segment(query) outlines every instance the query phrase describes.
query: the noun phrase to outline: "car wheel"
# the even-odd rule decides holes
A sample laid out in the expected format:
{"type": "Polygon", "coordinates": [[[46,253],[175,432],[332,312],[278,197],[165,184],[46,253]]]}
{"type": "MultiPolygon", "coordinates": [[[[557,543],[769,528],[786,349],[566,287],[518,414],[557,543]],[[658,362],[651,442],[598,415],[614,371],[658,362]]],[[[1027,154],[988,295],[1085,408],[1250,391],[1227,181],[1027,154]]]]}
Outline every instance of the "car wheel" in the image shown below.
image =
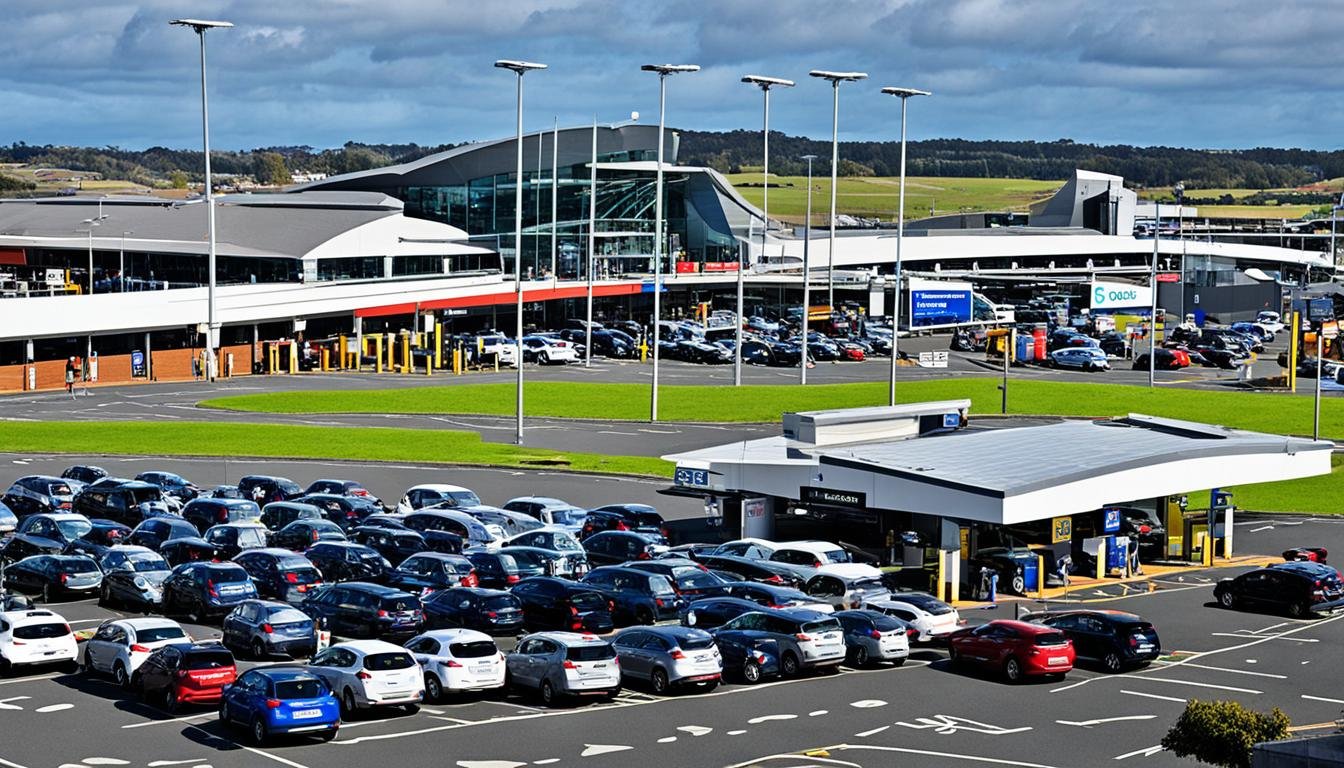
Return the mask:
{"type": "Polygon", "coordinates": [[[338,734],[338,730],[333,728],[332,730],[326,731],[319,735],[319,740],[325,743],[334,740],[338,734]]]}
{"type": "Polygon", "coordinates": [[[642,607],[635,612],[635,623],[641,625],[652,625],[654,622],[654,618],[651,611],[648,608],[642,607]]]}
{"type": "Polygon", "coordinates": [[[796,657],[791,653],[785,653],[781,659],[780,668],[782,676],[787,677],[791,677],[796,676],[799,672],[799,663],[796,657]]]}
{"type": "Polygon", "coordinates": [[[1237,606],[1237,600],[1234,594],[1229,591],[1223,592],[1219,598],[1219,602],[1224,608],[1231,609],[1235,609],[1237,606]]]}
{"type": "Polygon", "coordinates": [[[870,662],[869,654],[866,648],[862,646],[858,646],[854,652],[853,657],[855,665],[861,667],[867,666],[870,662]]]}
{"type": "Polygon", "coordinates": [[[539,365],[547,365],[551,362],[548,354],[544,352],[540,352],[537,357],[537,361],[539,365]]]}
{"type": "Polygon", "coordinates": [[[540,695],[541,701],[545,706],[550,707],[554,705],[555,701],[555,692],[550,680],[544,680],[540,688],[540,695]]]}
{"type": "Polygon", "coordinates": [[[417,703],[410,703],[403,706],[407,713],[413,715],[417,713],[420,709],[420,705],[417,703]]]}
{"type": "Polygon", "coordinates": [[[353,692],[347,687],[343,693],[340,704],[342,718],[347,719],[354,715],[357,709],[356,701],[353,692]]]}
{"type": "Polygon", "coordinates": [[[1014,657],[1009,657],[1004,664],[1003,671],[1005,679],[1011,683],[1016,683],[1020,681],[1022,677],[1022,670],[1020,662],[1014,657]]]}
{"type": "Polygon", "coordinates": [[[113,679],[118,686],[125,689],[130,687],[130,677],[125,667],[122,663],[118,662],[114,667],[113,672],[113,679]]]}
{"type": "Polygon", "coordinates": [[[251,735],[253,743],[257,746],[263,746],[267,738],[267,728],[263,719],[259,718],[255,718],[252,723],[251,728],[251,735]]]}
{"type": "Polygon", "coordinates": [[[1102,662],[1106,671],[1110,673],[1119,673],[1122,669],[1123,665],[1120,656],[1114,652],[1109,652],[1103,657],[1102,662]]]}
{"type": "Polygon", "coordinates": [[[437,675],[433,673],[427,673],[424,680],[425,694],[426,701],[435,702],[441,700],[443,696],[442,686],[437,675]]]}
{"type": "Polygon", "coordinates": [[[98,605],[101,607],[110,607],[112,604],[112,599],[109,586],[104,582],[100,590],[98,605]]]}
{"type": "Polygon", "coordinates": [[[907,658],[904,657],[893,660],[892,665],[894,667],[900,667],[904,665],[907,658]]]}
{"type": "Polygon", "coordinates": [[[174,688],[170,685],[165,692],[163,698],[163,709],[171,714],[177,714],[180,708],[180,704],[174,688]]]}
{"type": "Polygon", "coordinates": [[[218,720],[221,724],[228,725],[230,721],[229,720],[227,705],[225,702],[221,701],[217,713],[218,720]]]}
{"type": "Polygon", "coordinates": [[[259,660],[267,658],[267,652],[264,644],[259,638],[253,640],[251,644],[250,651],[253,658],[259,660]]]}
{"type": "Polygon", "coordinates": [[[760,682],[762,678],[762,671],[760,666],[755,660],[749,660],[744,665],[742,671],[742,676],[745,683],[753,685],[760,682]]]}
{"type": "Polygon", "coordinates": [[[1300,619],[1310,617],[1310,609],[1308,604],[1299,601],[1291,603],[1288,608],[1289,615],[1293,618],[1300,619]]]}
{"type": "Polygon", "coordinates": [[[670,690],[670,683],[668,675],[666,671],[656,667],[651,674],[650,681],[654,692],[659,695],[666,695],[670,690]]]}

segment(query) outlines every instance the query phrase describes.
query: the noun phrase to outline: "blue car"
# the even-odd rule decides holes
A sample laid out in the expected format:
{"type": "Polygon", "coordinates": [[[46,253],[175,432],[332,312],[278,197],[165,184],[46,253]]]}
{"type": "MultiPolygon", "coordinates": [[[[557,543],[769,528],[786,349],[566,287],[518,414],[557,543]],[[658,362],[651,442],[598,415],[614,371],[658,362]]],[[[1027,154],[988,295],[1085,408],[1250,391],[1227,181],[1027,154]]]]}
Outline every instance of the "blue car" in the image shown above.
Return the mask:
{"type": "Polygon", "coordinates": [[[265,667],[251,670],[239,677],[235,683],[225,687],[219,710],[219,719],[226,725],[241,725],[247,728],[254,743],[260,747],[272,736],[287,735],[316,735],[324,741],[331,741],[337,734],[340,721],[340,708],[337,699],[322,679],[302,669],[293,667],[265,667]]]}
{"type": "Polygon", "coordinates": [[[723,675],[740,678],[745,683],[753,685],[769,677],[777,677],[781,674],[779,644],[775,640],[736,633],[716,636],[715,643],[720,652],[722,659],[723,675]]]}

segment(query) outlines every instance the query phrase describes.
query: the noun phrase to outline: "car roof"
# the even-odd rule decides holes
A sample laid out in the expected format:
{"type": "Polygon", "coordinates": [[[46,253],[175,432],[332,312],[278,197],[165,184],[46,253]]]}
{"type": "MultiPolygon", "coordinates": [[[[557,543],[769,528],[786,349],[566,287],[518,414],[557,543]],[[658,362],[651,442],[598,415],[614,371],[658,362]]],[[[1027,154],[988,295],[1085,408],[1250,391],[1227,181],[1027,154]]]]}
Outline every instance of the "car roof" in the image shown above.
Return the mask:
{"type": "Polygon", "coordinates": [[[153,550],[145,546],[126,544],[117,544],[108,548],[104,554],[116,553],[131,554],[147,553],[158,554],[153,550]]]}
{"type": "Polygon", "coordinates": [[[330,647],[335,648],[337,647],[352,650],[363,655],[401,651],[406,651],[403,647],[379,639],[364,639],[360,640],[349,640],[334,644],[330,647]]]}
{"type": "Polygon", "coordinates": [[[803,608],[779,609],[764,608],[757,611],[759,612],[779,616],[791,620],[801,622],[806,622],[822,620],[832,618],[832,614],[803,608]]]}
{"type": "Polygon", "coordinates": [[[430,483],[426,484],[418,484],[407,490],[432,490],[440,492],[449,492],[466,491],[474,493],[471,489],[461,486],[449,484],[443,484],[430,483]]]}
{"type": "Polygon", "coordinates": [[[693,627],[674,625],[652,625],[650,626],[633,626],[623,630],[620,634],[642,631],[665,637],[671,637],[679,640],[683,640],[692,637],[703,637],[709,635],[705,630],[693,627]]]}
{"type": "Polygon", "coordinates": [[[1296,573],[1311,578],[1338,577],[1338,573],[1335,568],[1319,563],[1307,561],[1288,561],[1270,564],[1267,569],[1279,571],[1296,573]]]}
{"type": "Polygon", "coordinates": [[[127,627],[138,630],[143,629],[176,627],[181,628],[179,623],[170,619],[159,617],[128,617],[130,618],[114,619],[105,623],[111,623],[127,627]]]}
{"type": "Polygon", "coordinates": [[[0,616],[14,626],[38,623],[47,623],[53,620],[63,622],[67,621],[61,616],[47,609],[31,609],[27,610],[20,610],[0,612],[0,616]]]}
{"type": "Polygon", "coordinates": [[[824,564],[816,569],[818,574],[828,575],[848,580],[868,579],[881,577],[881,571],[873,566],[860,563],[837,563],[835,564],[824,564]]]}
{"type": "Polygon", "coordinates": [[[1049,632],[1058,632],[1054,628],[1028,622],[1008,619],[996,619],[987,623],[1008,627],[1029,634],[1043,634],[1049,632]]]}
{"type": "Polygon", "coordinates": [[[1093,616],[1123,624],[1134,623],[1149,623],[1139,615],[1128,612],[1112,609],[1065,609],[1053,611],[1043,611],[1040,615],[1052,617],[1071,615],[1093,616]]]}
{"type": "Polygon", "coordinates": [[[581,634],[572,632],[554,631],[544,631],[525,636],[522,640],[534,637],[541,637],[552,640],[566,646],[583,646],[606,645],[608,641],[594,634],[581,634]]]}
{"type": "Polygon", "coordinates": [[[276,547],[265,547],[261,548],[255,548],[244,550],[243,554],[251,555],[262,554],[277,557],[305,557],[302,553],[295,552],[284,548],[276,547]]]}
{"type": "Polygon", "coordinates": [[[248,671],[258,673],[277,682],[299,679],[321,679],[306,669],[299,666],[282,664],[273,666],[256,667],[248,671]]]}
{"type": "Polygon", "coordinates": [[[483,632],[465,628],[446,628],[433,630],[422,633],[420,637],[429,637],[442,642],[455,642],[466,641],[471,642],[488,641],[495,642],[491,636],[483,632]]]}
{"type": "Polygon", "coordinates": [[[508,500],[505,505],[516,502],[536,503],[543,504],[544,508],[549,509],[553,507],[570,507],[574,505],[561,499],[553,497],[537,496],[521,496],[508,500]]]}
{"type": "Polygon", "coordinates": [[[354,581],[349,582],[341,582],[330,586],[353,588],[382,597],[404,595],[408,597],[415,596],[403,590],[383,585],[376,584],[368,582],[354,581]]]}

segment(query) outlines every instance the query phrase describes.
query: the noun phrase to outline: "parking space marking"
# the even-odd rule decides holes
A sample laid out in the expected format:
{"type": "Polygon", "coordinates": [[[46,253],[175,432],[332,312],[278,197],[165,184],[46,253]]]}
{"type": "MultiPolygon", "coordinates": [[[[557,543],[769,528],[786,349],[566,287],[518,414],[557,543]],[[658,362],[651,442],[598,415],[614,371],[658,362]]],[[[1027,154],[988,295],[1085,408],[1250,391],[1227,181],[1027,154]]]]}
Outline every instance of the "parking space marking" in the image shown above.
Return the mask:
{"type": "MultiPolygon", "coordinates": [[[[1046,764],[991,757],[894,746],[839,744],[821,748],[830,752],[854,750],[866,750],[918,755],[994,765],[1012,766],[1016,768],[1057,768],[1046,764]]],[[[772,759],[783,756],[770,756],[752,761],[736,764],[728,768],[746,768],[761,760],[772,759]]],[[[854,765],[856,764],[828,759],[827,763],[841,765],[854,765]]],[[[798,754],[788,756],[797,759],[798,754]]]]}
{"type": "Polygon", "coordinates": [[[1160,744],[1155,746],[1137,750],[1117,756],[1112,759],[1121,760],[1136,756],[1141,756],[1148,757],[1165,750],[1160,744]]]}
{"type": "Polygon", "coordinates": [[[16,763],[0,758],[0,766],[4,766],[6,768],[28,768],[20,764],[16,763]]]}
{"type": "Polygon", "coordinates": [[[37,708],[34,712],[41,713],[47,713],[66,710],[74,708],[75,705],[71,703],[58,703],[37,708]]]}
{"type": "MultiPolygon", "coordinates": [[[[1307,638],[1299,638],[1281,635],[1262,636],[1260,639],[1265,640],[1286,640],[1295,642],[1310,643],[1316,643],[1321,641],[1319,639],[1307,638]]],[[[1233,637],[1238,638],[1259,637],[1253,633],[1237,632],[1215,632],[1210,634],[1215,637],[1233,637]]]]}
{"type": "Polygon", "coordinates": [[[1084,721],[1076,721],[1056,720],[1055,722],[1059,724],[1087,728],[1093,727],[1099,725],[1113,722],[1130,721],[1142,721],[1155,719],[1156,715],[1137,715],[1095,719],[1084,721]]]}
{"type": "Polygon", "coordinates": [[[5,680],[0,680],[0,685],[14,684],[55,678],[61,674],[53,672],[48,674],[5,680]]]}
{"type": "Polygon", "coordinates": [[[1322,702],[1340,704],[1344,704],[1344,700],[1332,698],[1320,697],[1305,694],[1300,696],[1302,699],[1322,702]]]}
{"type": "Polygon", "coordinates": [[[1151,676],[1137,676],[1132,676],[1132,680],[1139,680],[1147,682],[1157,682],[1221,690],[1256,695],[1262,694],[1264,691],[1194,681],[1155,677],[1151,676]]]}
{"type": "Polygon", "coordinates": [[[932,729],[934,733],[942,735],[951,735],[961,731],[968,731],[990,735],[1006,735],[1033,730],[1031,726],[1015,728],[1006,728],[968,719],[941,714],[930,717],[917,717],[915,723],[910,723],[899,721],[894,724],[907,728],[918,730],[925,730],[932,729]]]}
{"type": "Polygon", "coordinates": [[[198,714],[169,719],[157,719],[122,725],[121,729],[133,729],[157,725],[187,722],[214,717],[216,713],[202,713],[198,714]]]}
{"type": "Polygon", "coordinates": [[[1160,695],[1142,692],[1126,690],[1122,689],[1119,693],[1135,696],[1173,702],[1188,703],[1188,699],[1160,695]]]}
{"type": "Polygon", "coordinates": [[[754,725],[774,721],[782,721],[796,719],[797,714],[771,714],[748,719],[748,724],[754,725]]]}
{"type": "Polygon", "coordinates": [[[585,744],[585,748],[580,754],[581,757],[590,757],[635,749],[631,746],[625,745],[585,744]]]}
{"type": "Polygon", "coordinates": [[[892,726],[885,725],[876,728],[860,732],[855,734],[856,737],[865,738],[887,730],[892,726]]]}
{"type": "Polygon", "coordinates": [[[461,724],[468,724],[476,721],[472,721],[441,715],[432,715],[431,717],[434,719],[450,722],[461,724]]]}
{"type": "MultiPolygon", "coordinates": [[[[1191,663],[1187,663],[1180,665],[1194,668],[1236,674],[1276,679],[1287,679],[1286,675],[1267,673],[1249,670],[1243,670],[1191,663]]],[[[1170,662],[1158,662],[1170,665],[1170,662]]]]}

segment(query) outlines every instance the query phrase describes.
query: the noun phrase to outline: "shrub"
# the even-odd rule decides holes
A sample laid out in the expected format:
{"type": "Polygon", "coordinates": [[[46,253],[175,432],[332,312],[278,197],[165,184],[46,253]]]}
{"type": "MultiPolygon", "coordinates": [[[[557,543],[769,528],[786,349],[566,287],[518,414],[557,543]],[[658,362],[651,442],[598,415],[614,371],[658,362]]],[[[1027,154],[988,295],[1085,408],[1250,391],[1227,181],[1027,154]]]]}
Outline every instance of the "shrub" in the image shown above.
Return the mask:
{"type": "Polygon", "coordinates": [[[1250,768],[1252,747],[1255,743],[1285,739],[1289,734],[1290,719],[1276,707],[1268,714],[1250,711],[1236,701],[1207,701],[1191,700],[1178,720],[1163,738],[1161,744],[1163,748],[1180,757],[1190,757],[1200,762],[1227,768],[1250,768]]]}

